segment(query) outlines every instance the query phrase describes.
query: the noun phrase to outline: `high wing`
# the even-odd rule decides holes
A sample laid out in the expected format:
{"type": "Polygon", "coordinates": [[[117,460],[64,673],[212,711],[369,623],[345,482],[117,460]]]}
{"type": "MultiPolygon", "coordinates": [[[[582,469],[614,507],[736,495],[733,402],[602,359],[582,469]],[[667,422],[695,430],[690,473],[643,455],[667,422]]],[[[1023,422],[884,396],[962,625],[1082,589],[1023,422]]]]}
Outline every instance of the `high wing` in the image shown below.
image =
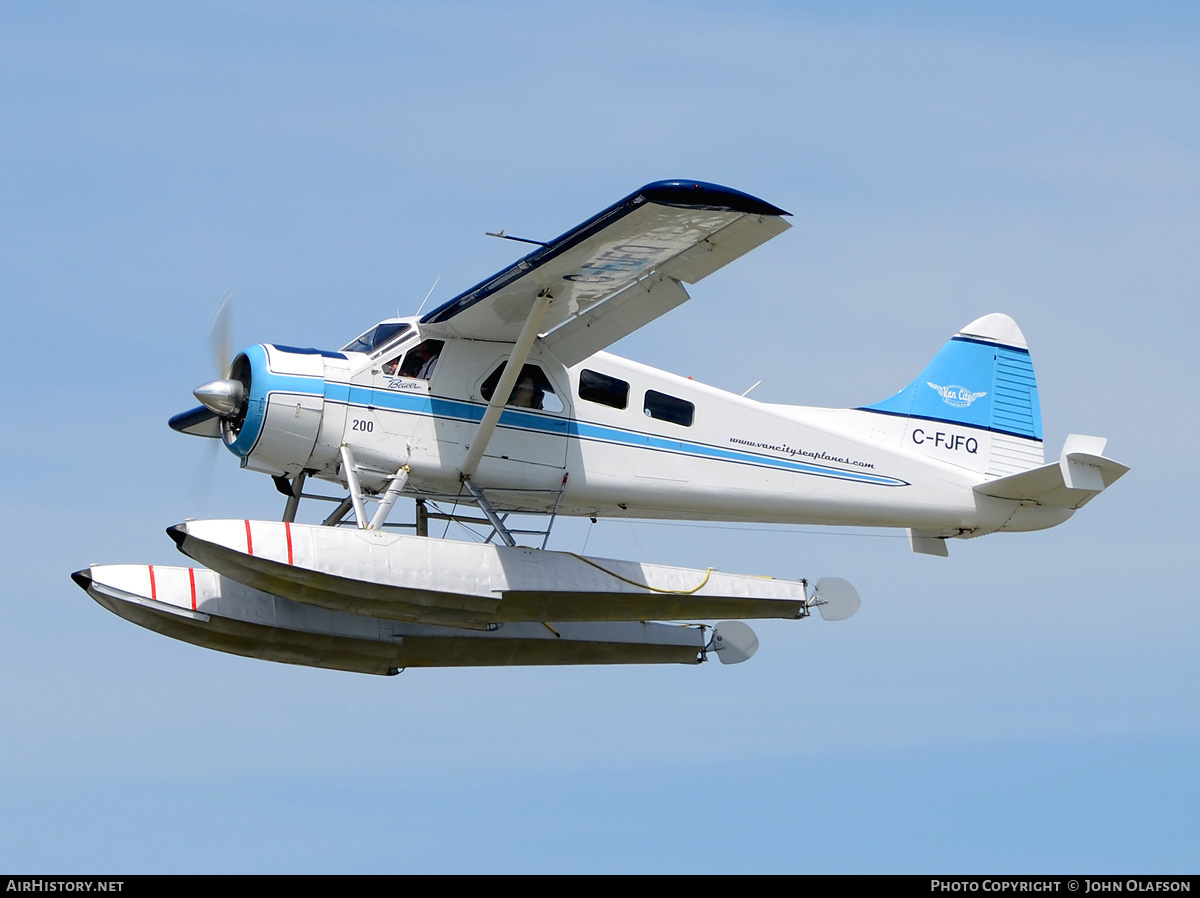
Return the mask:
{"type": "Polygon", "coordinates": [[[692,284],[790,227],[785,211],[753,196],[714,184],[692,181],[662,181],[649,184],[429,313],[421,321],[422,334],[515,343],[538,297],[553,297],[539,327],[541,344],[569,366],[589,356],[689,299],[680,282],[692,284]]]}

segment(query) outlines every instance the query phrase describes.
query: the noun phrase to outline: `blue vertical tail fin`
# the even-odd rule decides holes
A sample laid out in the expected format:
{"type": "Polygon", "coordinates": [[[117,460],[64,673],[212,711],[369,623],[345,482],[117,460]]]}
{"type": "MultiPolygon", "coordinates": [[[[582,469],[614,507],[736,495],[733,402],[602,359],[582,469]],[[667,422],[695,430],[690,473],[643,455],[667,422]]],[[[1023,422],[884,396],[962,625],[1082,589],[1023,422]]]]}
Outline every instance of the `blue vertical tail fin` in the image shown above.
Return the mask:
{"type": "Polygon", "coordinates": [[[983,316],[956,333],[912,383],[886,400],[861,409],[910,419],[905,443],[915,449],[986,474],[1010,474],[1043,464],[1041,412],[1035,375],[1026,341],[1014,320],[999,313],[983,316]]]}

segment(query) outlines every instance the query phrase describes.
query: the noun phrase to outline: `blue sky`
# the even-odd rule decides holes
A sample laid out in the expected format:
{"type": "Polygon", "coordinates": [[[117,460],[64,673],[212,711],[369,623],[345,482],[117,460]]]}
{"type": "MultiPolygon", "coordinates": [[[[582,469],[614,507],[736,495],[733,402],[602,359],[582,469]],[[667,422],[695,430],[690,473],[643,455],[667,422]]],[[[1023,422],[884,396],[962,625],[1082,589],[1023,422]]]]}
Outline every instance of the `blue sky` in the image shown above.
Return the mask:
{"type": "Polygon", "coordinates": [[[1196,547],[1196,294],[1200,276],[1200,18],[1188,4],[1000,4],[751,4],[439,5],[220,2],[196,5],[47,3],[0,9],[0,262],[9,338],[2,557],[8,577],[0,655],[0,864],[9,871],[686,871],[1195,872],[1200,834],[1196,547]],[[1051,457],[1069,432],[1101,434],[1132,473],[1060,529],[953,544],[949,560],[911,555],[902,533],[601,523],[560,523],[554,545],[595,554],[787,576],[844,576],[860,587],[864,607],[852,621],[757,624],[760,653],[741,666],[415,671],[387,679],[294,668],[209,652],[138,629],[93,604],[67,577],[90,562],[180,563],[163,529],[189,516],[278,517],[282,507],[271,483],[165,427],[211,370],[205,328],[222,293],[235,291],[235,340],[335,347],[385,315],[412,312],[438,277],[437,303],[512,261],[514,248],[482,232],[554,236],[646,181],[696,177],[745,190],[792,211],[794,229],[692,289],[693,301],[614,347],[625,356],[739,392],[760,379],[759,399],[841,407],[878,401],[908,383],[955,329],[989,311],[1011,313],[1031,343],[1051,457]]]}

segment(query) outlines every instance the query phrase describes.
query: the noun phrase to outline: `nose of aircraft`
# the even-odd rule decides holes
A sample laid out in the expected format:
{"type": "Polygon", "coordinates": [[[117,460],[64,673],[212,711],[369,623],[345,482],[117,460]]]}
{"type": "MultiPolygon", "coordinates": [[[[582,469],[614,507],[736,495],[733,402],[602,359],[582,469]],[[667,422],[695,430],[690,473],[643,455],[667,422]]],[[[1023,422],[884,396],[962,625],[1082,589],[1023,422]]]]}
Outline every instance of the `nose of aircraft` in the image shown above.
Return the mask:
{"type": "Polygon", "coordinates": [[[205,407],[221,416],[232,416],[238,413],[245,399],[245,387],[240,381],[231,379],[222,379],[206,383],[194,389],[193,394],[205,407]]]}

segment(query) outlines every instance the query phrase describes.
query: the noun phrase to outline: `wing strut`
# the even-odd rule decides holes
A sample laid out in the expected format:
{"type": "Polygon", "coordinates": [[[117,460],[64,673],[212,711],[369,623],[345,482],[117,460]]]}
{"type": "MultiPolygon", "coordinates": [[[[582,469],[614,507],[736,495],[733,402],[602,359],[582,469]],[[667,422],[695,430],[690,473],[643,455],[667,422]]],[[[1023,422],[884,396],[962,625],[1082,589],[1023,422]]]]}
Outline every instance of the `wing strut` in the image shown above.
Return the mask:
{"type": "Polygon", "coordinates": [[[528,357],[553,298],[546,288],[538,294],[515,344],[486,410],[472,439],[460,473],[460,480],[466,483],[475,472],[510,396],[518,376],[528,357]]]}

